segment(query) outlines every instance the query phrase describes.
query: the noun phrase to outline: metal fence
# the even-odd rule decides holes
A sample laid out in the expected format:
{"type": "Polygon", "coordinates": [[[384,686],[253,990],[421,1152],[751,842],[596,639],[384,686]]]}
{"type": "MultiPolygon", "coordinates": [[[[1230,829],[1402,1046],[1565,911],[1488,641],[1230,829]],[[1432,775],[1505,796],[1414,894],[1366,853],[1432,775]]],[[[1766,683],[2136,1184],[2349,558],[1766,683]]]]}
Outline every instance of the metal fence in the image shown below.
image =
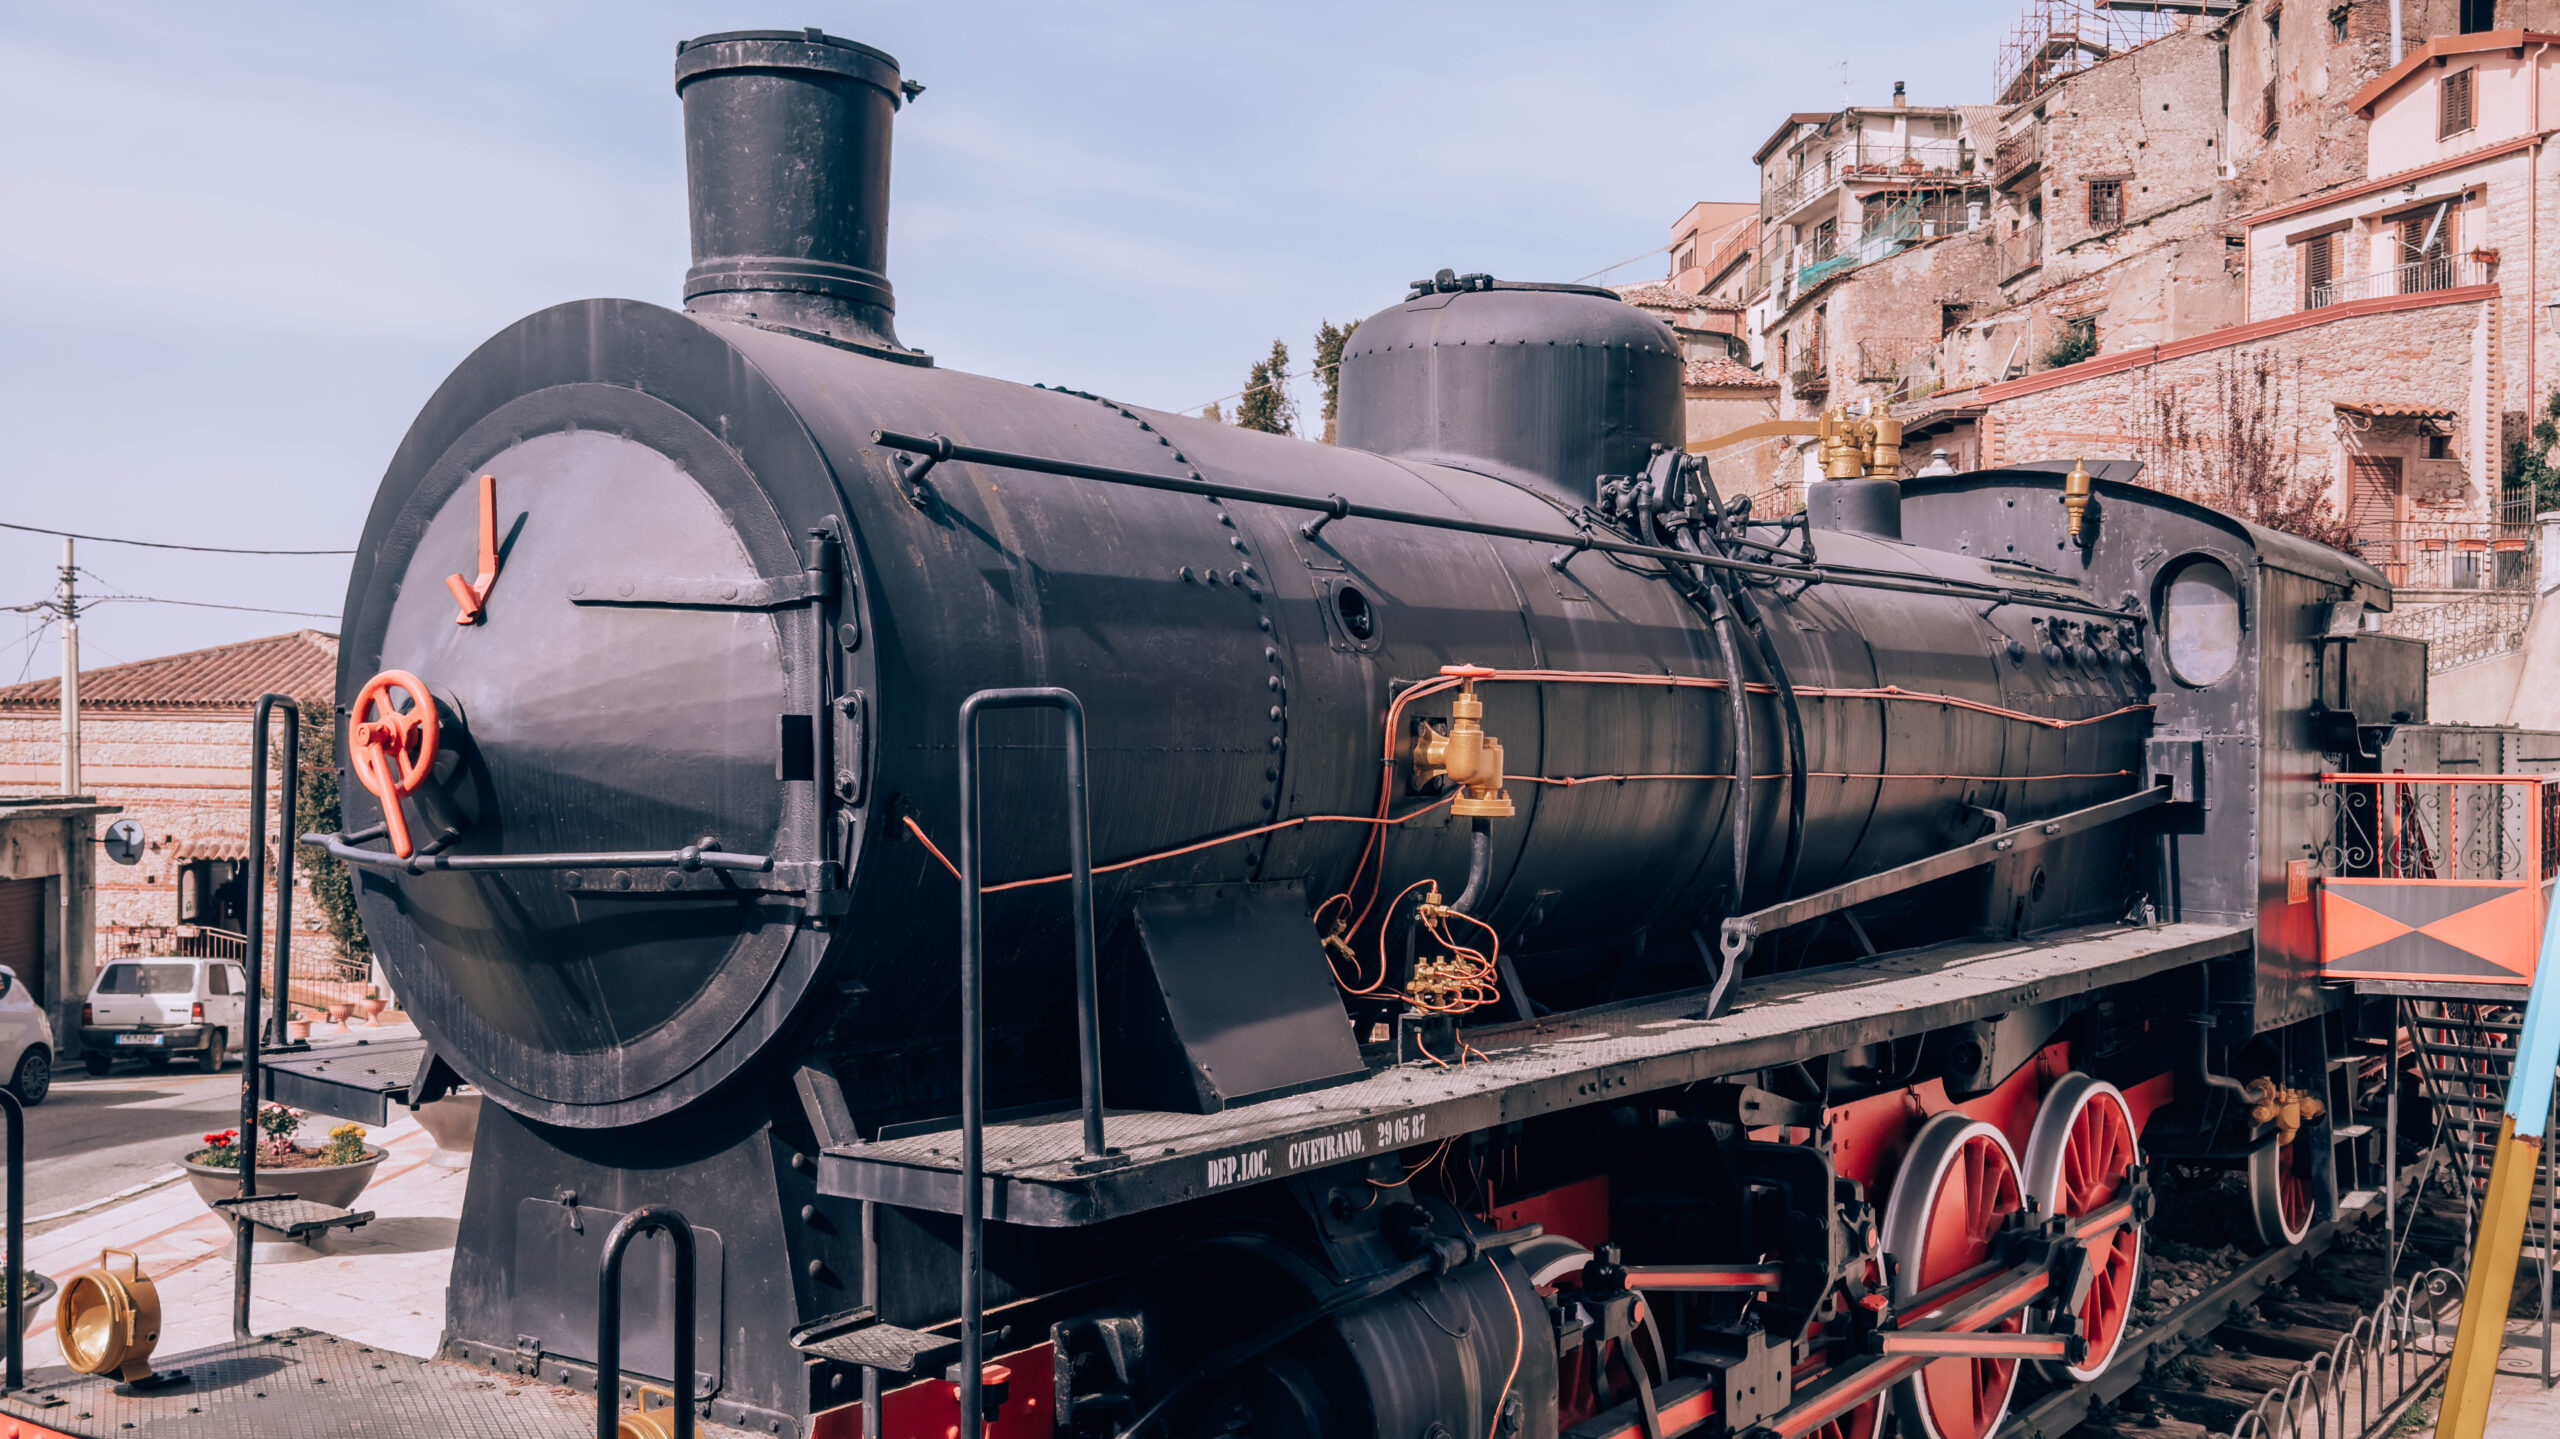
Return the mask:
{"type": "Polygon", "coordinates": [[[2497,590],[2531,591],[2534,581],[2534,526],[2524,519],[2464,521],[2393,520],[2371,525],[2360,523],[2359,548],[2366,559],[2377,566],[2395,589],[2497,590]]]}
{"type": "MultiPolygon", "coordinates": [[[[101,962],[163,958],[205,958],[226,960],[246,967],[250,960],[246,935],[209,926],[181,924],[102,927],[98,938],[101,962]]],[[[290,958],[288,981],[289,1003],[310,1012],[335,1004],[355,1004],[365,998],[373,988],[367,966],[295,954],[290,958]]]]}
{"type": "Polygon", "coordinates": [[[2463,1280],[2450,1270],[2434,1267],[2396,1287],[2340,1337],[2328,1353],[2314,1356],[2281,1388],[2271,1390],[2231,1429],[2229,1439],[2360,1439],[2397,1423],[2410,1400],[2424,1393],[2444,1368],[2453,1345],[2463,1280]]]}

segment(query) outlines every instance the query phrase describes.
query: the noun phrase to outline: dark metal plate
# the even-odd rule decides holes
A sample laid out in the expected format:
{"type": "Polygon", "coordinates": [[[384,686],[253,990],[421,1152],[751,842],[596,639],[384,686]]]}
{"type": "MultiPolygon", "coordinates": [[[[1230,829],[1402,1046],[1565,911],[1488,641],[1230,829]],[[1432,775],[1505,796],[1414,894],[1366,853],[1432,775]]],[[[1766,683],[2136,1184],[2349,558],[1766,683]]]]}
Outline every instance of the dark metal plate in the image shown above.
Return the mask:
{"type": "Polygon", "coordinates": [[[376,1126],[388,1123],[390,1100],[405,1094],[427,1046],[423,1037],[380,1041],[365,1041],[261,1058],[261,1073],[268,1100],[376,1126]]]}
{"type": "MultiPolygon", "coordinates": [[[[344,1439],[580,1439],[594,1433],[594,1399],[574,1391],[452,1363],[424,1360],[297,1328],[269,1337],[160,1359],[164,1368],[185,1370],[185,1382],[142,1395],[119,1395],[108,1381],[56,1367],[34,1370],[27,1394],[0,1399],[0,1416],[87,1439],[344,1439]],[[48,1395],[63,1401],[54,1407],[38,1407],[48,1395]]],[[[739,1431],[704,1425],[704,1436],[735,1436],[739,1431]]]]}

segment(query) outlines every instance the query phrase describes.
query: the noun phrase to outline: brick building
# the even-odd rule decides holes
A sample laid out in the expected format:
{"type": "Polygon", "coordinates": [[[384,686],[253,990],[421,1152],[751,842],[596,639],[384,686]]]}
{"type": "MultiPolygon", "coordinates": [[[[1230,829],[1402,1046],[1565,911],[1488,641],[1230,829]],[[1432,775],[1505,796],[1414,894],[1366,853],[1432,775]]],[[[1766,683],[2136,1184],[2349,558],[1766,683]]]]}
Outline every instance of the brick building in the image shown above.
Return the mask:
{"type": "MultiPolygon", "coordinates": [[[[138,865],[96,865],[96,948],[87,965],[121,954],[166,952],[207,932],[236,935],[245,925],[249,817],[250,711],[258,696],[271,692],[304,697],[306,724],[331,724],[337,649],[336,636],[307,630],[81,672],[83,789],[142,825],[146,849],[138,865]]],[[[0,689],[0,797],[44,794],[59,788],[59,681],[51,679],[0,689]]],[[[297,875],[293,947],[296,982],[335,976],[336,951],[297,875]]],[[[268,805],[273,825],[290,757],[273,755],[268,805]]],[[[93,969],[82,969],[75,983],[84,991],[93,969]]]]}

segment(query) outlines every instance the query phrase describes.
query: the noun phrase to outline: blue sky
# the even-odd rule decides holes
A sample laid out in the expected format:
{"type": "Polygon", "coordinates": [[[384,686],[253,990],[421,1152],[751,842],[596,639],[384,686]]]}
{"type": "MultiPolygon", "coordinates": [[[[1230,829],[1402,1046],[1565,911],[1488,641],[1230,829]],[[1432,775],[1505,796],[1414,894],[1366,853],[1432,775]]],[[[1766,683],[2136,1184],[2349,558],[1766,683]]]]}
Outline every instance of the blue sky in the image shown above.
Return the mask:
{"type": "MultiPolygon", "coordinates": [[[[1900,78],[1918,104],[1982,101],[2014,3],[1223,4],[1219,3],[731,3],[67,6],[0,3],[0,450],[0,520],[136,538],[296,549],[352,545],[383,467],[417,407],[475,343],[521,314],[565,299],[612,294],[675,304],[688,258],[673,44],[715,29],[815,26],[889,50],[929,91],[899,116],[889,252],[901,337],[955,368],[1092,390],[1137,404],[1186,409],[1240,388],[1247,364],[1283,337],[1301,362],[1318,322],[1365,317],[1440,266],[1535,279],[1574,279],[1659,245],[1689,202],[1756,194],[1748,154],[1788,111],[1840,104],[1884,102],[1900,78]]],[[[82,545],[89,590],[335,614],[343,598],[344,559],[244,558],[82,545]]],[[[335,621],[121,601],[86,618],[84,667],[335,621]]],[[[0,530],[0,607],[49,594],[60,542],[0,530]]],[[[57,646],[0,608],[0,684],[54,673],[57,646]]],[[[1662,273],[1655,254],[1609,274],[1621,282],[1662,273]]]]}

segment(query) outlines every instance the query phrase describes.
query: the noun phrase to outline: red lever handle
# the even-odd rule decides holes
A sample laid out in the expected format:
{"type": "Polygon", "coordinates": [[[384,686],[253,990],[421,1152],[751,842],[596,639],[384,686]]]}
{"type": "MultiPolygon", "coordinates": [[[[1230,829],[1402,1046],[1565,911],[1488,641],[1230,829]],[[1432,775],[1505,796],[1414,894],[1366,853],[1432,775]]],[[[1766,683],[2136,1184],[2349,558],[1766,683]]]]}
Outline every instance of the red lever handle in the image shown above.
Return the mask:
{"type": "Polygon", "coordinates": [[[422,681],[404,671],[386,670],[367,682],[350,708],[349,757],[360,783],[380,801],[395,855],[408,858],[413,852],[400,800],[423,784],[437,756],[438,729],[434,701],[422,681]],[[391,698],[395,689],[408,696],[409,709],[396,709],[391,698]]]}

